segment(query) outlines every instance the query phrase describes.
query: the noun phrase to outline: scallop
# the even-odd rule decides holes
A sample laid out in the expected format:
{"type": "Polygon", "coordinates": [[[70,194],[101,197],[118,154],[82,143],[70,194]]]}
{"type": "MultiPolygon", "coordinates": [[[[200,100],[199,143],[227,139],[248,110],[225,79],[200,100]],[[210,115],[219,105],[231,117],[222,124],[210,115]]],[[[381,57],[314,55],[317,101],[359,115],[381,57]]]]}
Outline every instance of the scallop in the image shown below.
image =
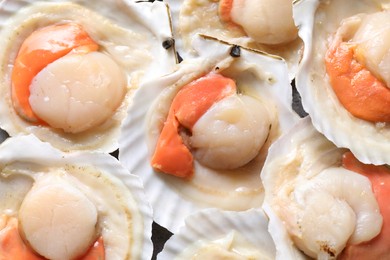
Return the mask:
{"type": "Polygon", "coordinates": [[[118,148],[117,140],[121,122],[126,115],[127,108],[132,102],[134,90],[146,81],[170,72],[176,63],[176,57],[173,48],[163,48],[163,42],[172,40],[167,6],[162,3],[138,3],[126,1],[118,1],[114,3],[102,0],[93,5],[86,1],[67,2],[63,1],[41,2],[17,0],[19,1],[3,1],[0,6],[1,19],[0,28],[2,48],[0,54],[1,65],[0,78],[0,91],[2,98],[0,105],[0,126],[12,136],[19,134],[33,134],[43,141],[47,141],[64,151],[77,150],[94,150],[110,152],[118,148]]]}
{"type": "Polygon", "coordinates": [[[186,216],[204,208],[218,208],[228,210],[240,211],[260,206],[263,199],[263,190],[259,176],[269,146],[299,118],[291,109],[292,95],[285,62],[276,56],[262,55],[246,49],[230,45],[211,38],[197,37],[196,48],[202,53],[201,57],[185,61],[179,64],[175,72],[164,77],[137,91],[133,105],[129,110],[129,115],[122,127],[119,160],[132,172],[140,176],[144,181],[147,193],[154,208],[156,222],[174,232],[181,224],[186,216]],[[172,136],[172,139],[165,139],[161,136],[172,136]]]}
{"type": "Polygon", "coordinates": [[[11,258],[18,257],[12,254],[19,253],[21,257],[33,254],[50,259],[77,259],[82,256],[95,254],[106,259],[150,259],[153,249],[151,238],[152,215],[151,208],[146,199],[140,179],[130,173],[114,158],[106,154],[81,152],[71,153],[66,153],[54,148],[49,143],[43,143],[33,135],[27,135],[8,138],[0,147],[0,198],[2,202],[0,208],[2,224],[0,230],[0,241],[8,241],[8,247],[2,249],[2,255],[11,258]]]}
{"type": "Polygon", "coordinates": [[[376,188],[369,177],[348,167],[345,161],[349,151],[343,148],[338,148],[312,127],[310,116],[300,122],[271,146],[269,153],[261,173],[265,194],[263,208],[270,219],[269,226],[269,231],[275,242],[277,250],[276,259],[304,259],[308,257],[319,259],[334,259],[342,253],[344,249],[359,244],[370,241],[381,233],[385,218],[378,202],[376,188]]]}
{"type": "Polygon", "coordinates": [[[254,209],[243,212],[222,211],[217,209],[207,209],[193,214],[187,217],[185,221],[185,225],[167,241],[162,252],[158,254],[157,259],[220,259],[224,257],[231,259],[275,259],[275,246],[271,237],[267,230],[268,220],[263,211],[258,209],[254,209]]]}
{"type": "Polygon", "coordinates": [[[309,113],[316,128],[338,146],[348,148],[361,162],[377,164],[390,164],[390,157],[387,151],[390,138],[388,107],[388,80],[389,48],[389,31],[388,20],[390,16],[388,1],[361,1],[357,4],[347,0],[340,1],[301,1],[297,5],[301,6],[296,16],[296,22],[300,29],[300,34],[305,44],[305,52],[296,79],[296,86],[301,95],[304,109],[309,113]]]}
{"type": "Polygon", "coordinates": [[[264,105],[252,97],[245,95],[233,95],[218,102],[214,105],[197,121],[192,130],[192,135],[190,138],[191,147],[194,147],[194,156],[200,163],[211,168],[220,169],[234,169],[247,164],[256,156],[268,137],[268,131],[271,124],[268,112],[264,105]]]}
{"type": "Polygon", "coordinates": [[[256,1],[252,0],[238,1],[219,0],[217,1],[186,0],[184,1],[172,0],[167,1],[170,7],[176,46],[180,56],[185,59],[197,56],[198,54],[192,43],[194,35],[200,34],[217,38],[223,41],[258,50],[283,57],[287,62],[289,69],[289,76],[291,80],[293,79],[302,53],[302,41],[298,36],[298,31],[293,19],[293,2],[289,0],[270,1],[266,0],[256,1]],[[275,17],[282,17],[285,19],[275,19],[275,17]]]}

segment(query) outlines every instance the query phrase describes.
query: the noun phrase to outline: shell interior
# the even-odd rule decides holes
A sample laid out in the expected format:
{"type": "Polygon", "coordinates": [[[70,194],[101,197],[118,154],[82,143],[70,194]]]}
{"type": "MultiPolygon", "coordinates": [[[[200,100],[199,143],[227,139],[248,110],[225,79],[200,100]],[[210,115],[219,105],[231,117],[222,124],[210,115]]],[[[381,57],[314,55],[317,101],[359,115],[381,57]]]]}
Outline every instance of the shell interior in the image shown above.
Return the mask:
{"type": "Polygon", "coordinates": [[[300,1],[295,5],[296,9],[296,22],[300,29],[299,33],[305,44],[305,52],[296,77],[296,86],[302,98],[302,103],[304,108],[311,116],[313,125],[330,140],[340,147],[345,147],[351,150],[356,157],[361,161],[365,163],[382,164],[390,164],[390,157],[387,151],[390,138],[390,129],[388,123],[373,123],[354,117],[342,106],[329,83],[329,78],[326,72],[324,58],[329,42],[329,37],[333,35],[339,26],[342,19],[361,13],[371,13],[381,11],[388,8],[388,1],[361,1],[357,4],[348,0],[336,1],[300,1]]]}
{"type": "Polygon", "coordinates": [[[269,218],[269,231],[275,242],[277,250],[277,259],[306,259],[307,257],[293,245],[293,241],[289,235],[285,226],[274,210],[274,203],[276,203],[279,186],[288,181],[298,178],[310,178],[310,175],[314,175],[330,166],[339,164],[341,156],[345,150],[336,147],[319,133],[312,127],[310,117],[306,117],[298,122],[288,133],[284,135],[276,142],[271,147],[263,169],[261,175],[265,191],[265,197],[262,207],[269,218]]]}
{"type": "Polygon", "coordinates": [[[126,115],[126,109],[131,102],[134,90],[146,81],[170,72],[176,63],[176,55],[173,48],[166,49],[162,46],[163,42],[172,38],[172,34],[168,14],[168,7],[163,3],[159,2],[151,3],[147,2],[137,3],[130,1],[109,1],[101,0],[92,4],[88,1],[76,1],[72,3],[64,1],[41,2],[16,0],[18,1],[2,1],[0,5],[0,28],[2,48],[0,54],[1,63],[0,84],[0,92],[3,100],[0,104],[0,117],[1,127],[13,136],[19,133],[27,134],[32,133],[42,140],[50,142],[56,147],[64,151],[77,150],[96,150],[106,152],[110,152],[118,148],[117,140],[121,122],[126,115]],[[77,134],[68,134],[60,130],[48,127],[34,125],[20,118],[13,109],[10,95],[11,83],[10,77],[12,69],[12,64],[23,41],[32,31],[45,26],[66,21],[77,21],[100,46],[101,51],[113,58],[126,75],[127,82],[126,95],[120,107],[114,112],[113,116],[97,127],[77,134]]]}
{"type": "Polygon", "coordinates": [[[187,217],[185,221],[185,225],[180,228],[178,232],[167,241],[162,252],[158,255],[158,259],[189,259],[190,255],[182,256],[185,258],[179,258],[185,253],[196,253],[196,249],[199,249],[199,244],[208,245],[214,241],[225,237],[234,232],[241,235],[245,240],[247,244],[256,247],[256,253],[261,254],[262,259],[274,259],[275,255],[275,246],[267,230],[268,223],[268,219],[264,213],[260,210],[250,210],[242,212],[237,212],[221,211],[217,209],[203,210],[187,217]]]}
{"type": "Polygon", "coordinates": [[[2,204],[1,209],[2,214],[17,217],[20,205],[25,195],[37,179],[53,176],[55,172],[59,170],[63,173],[61,177],[73,183],[74,187],[78,187],[96,206],[98,210],[98,226],[105,242],[106,257],[114,259],[150,259],[153,251],[153,247],[151,239],[152,215],[152,210],[146,199],[141,182],[137,176],[132,175],[114,158],[108,154],[86,153],[64,153],[54,148],[47,143],[42,143],[33,135],[8,138],[0,147],[0,167],[1,171],[0,180],[2,204]],[[123,232],[120,237],[125,238],[125,244],[120,243],[117,235],[112,237],[112,233],[123,232]]]}
{"type": "Polygon", "coordinates": [[[300,38],[286,44],[275,45],[275,46],[258,43],[244,33],[242,29],[229,30],[221,21],[218,14],[218,7],[219,1],[205,0],[207,1],[193,0],[166,0],[170,8],[171,18],[173,26],[173,33],[175,38],[176,48],[180,55],[185,59],[191,58],[199,56],[198,50],[195,48],[193,40],[199,34],[210,36],[229,43],[265,52],[279,56],[286,60],[290,81],[294,78],[302,53],[303,44],[300,38]]]}
{"type": "Polygon", "coordinates": [[[344,155],[349,150],[337,147],[314,128],[309,117],[303,119],[287,133],[272,145],[262,171],[261,176],[265,191],[264,203],[262,207],[269,218],[269,231],[275,242],[277,252],[276,259],[305,259],[309,257],[325,258],[329,259],[336,258],[349,245],[353,245],[368,241],[377,236],[382,231],[382,219],[377,198],[373,191],[374,187],[369,178],[342,166],[344,155]],[[359,235],[362,239],[354,243],[359,235]],[[362,219],[375,218],[366,222],[362,219]],[[343,223],[339,227],[337,223],[343,223]]]}
{"type": "Polygon", "coordinates": [[[141,177],[144,181],[146,192],[154,208],[156,222],[174,232],[181,224],[186,216],[200,209],[212,207],[234,210],[244,210],[261,205],[263,194],[259,174],[269,145],[282,133],[291,127],[298,118],[291,108],[291,89],[283,60],[242,48],[240,58],[230,57],[231,45],[208,38],[199,37],[196,41],[196,47],[202,50],[202,57],[182,62],[175,72],[139,89],[136,93],[133,105],[129,110],[129,116],[125,121],[122,128],[119,159],[131,172],[141,177]],[[259,98],[263,102],[267,103],[267,108],[270,109],[273,121],[269,137],[258,156],[251,162],[242,168],[225,172],[213,170],[195,162],[195,176],[190,182],[170,176],[155,173],[149,163],[151,152],[156,143],[172,99],[180,87],[202,75],[206,74],[211,71],[229,76],[236,80],[239,92],[259,98]]]}

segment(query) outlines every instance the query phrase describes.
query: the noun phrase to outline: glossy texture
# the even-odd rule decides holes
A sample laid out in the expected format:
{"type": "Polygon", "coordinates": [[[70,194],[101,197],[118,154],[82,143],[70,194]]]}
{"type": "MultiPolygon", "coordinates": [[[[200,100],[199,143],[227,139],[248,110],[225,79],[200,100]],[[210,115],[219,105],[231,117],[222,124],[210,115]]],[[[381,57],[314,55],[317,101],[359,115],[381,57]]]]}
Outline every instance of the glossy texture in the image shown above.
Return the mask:
{"type": "Polygon", "coordinates": [[[233,80],[224,77],[218,74],[209,74],[204,77],[200,78],[185,86],[181,89],[175,97],[171,105],[168,116],[160,135],[151,162],[154,169],[180,177],[190,177],[193,172],[193,158],[191,153],[184,143],[179,133],[179,127],[180,125],[191,131],[193,126],[204,113],[215,103],[227,96],[234,94],[237,89],[233,80]]]}
{"type": "Polygon", "coordinates": [[[72,51],[73,49],[81,47],[79,51],[84,52],[97,50],[98,46],[81,27],[80,25],[73,23],[60,24],[48,26],[34,32],[30,36],[26,38],[21,47],[15,60],[12,75],[12,96],[13,104],[19,115],[30,121],[35,122],[40,121],[32,110],[28,100],[30,93],[29,88],[32,80],[45,66],[72,51]]]}

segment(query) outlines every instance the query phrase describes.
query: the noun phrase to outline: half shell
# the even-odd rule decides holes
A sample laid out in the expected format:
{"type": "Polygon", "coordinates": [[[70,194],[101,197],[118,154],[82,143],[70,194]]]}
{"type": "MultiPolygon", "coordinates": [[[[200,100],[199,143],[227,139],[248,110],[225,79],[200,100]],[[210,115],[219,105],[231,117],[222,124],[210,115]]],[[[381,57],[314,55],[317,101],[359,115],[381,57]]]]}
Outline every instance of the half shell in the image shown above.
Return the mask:
{"type": "MultiPolygon", "coordinates": [[[[207,35],[232,44],[235,44],[282,57],[287,62],[289,70],[289,77],[291,81],[294,77],[302,54],[302,40],[298,38],[291,42],[285,44],[273,45],[262,44],[257,42],[246,34],[241,27],[230,28],[223,23],[220,18],[218,12],[218,6],[220,1],[206,0],[167,0],[170,10],[174,33],[176,49],[184,59],[191,58],[198,56],[197,50],[195,49],[192,41],[197,34],[207,35]]],[[[259,12],[264,16],[268,11],[264,11],[264,13],[259,12]]]]}
{"type": "Polygon", "coordinates": [[[390,126],[386,123],[372,123],[355,117],[351,114],[342,106],[329,83],[329,78],[326,72],[325,65],[325,53],[328,48],[329,40],[335,33],[340,25],[341,20],[360,13],[372,13],[381,11],[388,8],[389,4],[388,1],[360,1],[358,2],[345,0],[337,1],[323,1],[310,0],[306,1],[299,1],[296,5],[296,22],[300,29],[299,33],[305,44],[305,49],[304,54],[296,79],[296,86],[301,96],[304,109],[309,113],[312,118],[313,125],[330,140],[340,147],[345,147],[351,150],[356,157],[361,161],[365,163],[382,164],[390,164],[390,155],[388,151],[390,139],[390,126]]]}
{"type": "Polygon", "coordinates": [[[175,72],[138,90],[135,96],[133,105],[129,110],[129,117],[124,121],[120,143],[120,161],[130,170],[141,177],[145,184],[147,194],[152,203],[154,209],[156,222],[174,232],[183,222],[186,216],[201,209],[213,207],[231,210],[243,210],[261,206],[263,194],[260,180],[258,176],[266,156],[269,145],[291,126],[299,117],[291,110],[291,89],[287,76],[285,63],[280,58],[254,53],[250,50],[241,48],[241,56],[234,58],[229,55],[234,46],[209,38],[198,37],[195,45],[201,55],[199,58],[182,62],[175,72]],[[239,92],[249,95],[258,99],[269,109],[272,123],[268,138],[257,157],[245,166],[229,171],[213,170],[195,161],[194,176],[191,180],[185,180],[163,174],[156,174],[150,165],[149,160],[155,146],[170,106],[170,102],[179,89],[186,84],[212,71],[230,77],[236,81],[239,92]]]}
{"type": "Polygon", "coordinates": [[[355,244],[373,239],[380,232],[382,225],[382,218],[380,214],[377,201],[373,193],[371,183],[368,178],[342,167],[342,156],[349,150],[338,148],[321,134],[315,130],[311,123],[310,117],[303,119],[285,135],[272,145],[261,174],[265,192],[263,208],[269,219],[269,231],[275,242],[277,252],[276,259],[306,259],[309,255],[315,258],[334,259],[344,249],[347,244],[355,244]],[[363,231],[373,232],[372,234],[359,242],[353,242],[357,233],[363,231]],[[365,219],[372,217],[376,218],[362,225],[365,219]]]}
{"type": "Polygon", "coordinates": [[[162,252],[158,255],[158,259],[189,259],[202,249],[222,242],[221,247],[227,246],[227,251],[234,251],[240,254],[245,255],[250,259],[275,259],[275,246],[272,239],[267,230],[268,223],[268,219],[262,210],[250,210],[242,212],[236,212],[222,211],[215,209],[207,209],[186,217],[185,226],[181,227],[178,233],[172,236],[166,243],[162,252]]]}
{"type": "Polygon", "coordinates": [[[12,136],[20,133],[27,134],[32,133],[42,140],[47,141],[61,150],[95,150],[109,152],[117,149],[117,138],[119,134],[120,123],[125,116],[127,107],[131,103],[134,90],[147,79],[161,76],[171,71],[176,62],[176,58],[173,48],[167,50],[162,46],[163,42],[172,38],[167,7],[164,3],[159,2],[151,3],[146,2],[138,3],[131,1],[117,1],[113,2],[102,0],[93,2],[87,1],[73,1],[80,4],[63,1],[42,2],[17,0],[18,1],[1,1],[0,6],[0,35],[2,47],[0,53],[0,92],[2,99],[0,103],[0,126],[12,136]],[[98,127],[76,134],[71,134],[48,127],[35,125],[20,118],[13,109],[11,97],[11,76],[13,62],[24,39],[34,30],[55,23],[60,23],[66,21],[74,21],[83,26],[88,33],[98,44],[119,66],[125,73],[127,81],[127,93],[120,107],[114,112],[112,117],[98,127]]]}
{"type": "Polygon", "coordinates": [[[138,177],[130,174],[115,158],[107,154],[87,153],[64,153],[54,148],[50,144],[41,142],[33,135],[8,138],[0,147],[0,198],[2,202],[0,209],[1,214],[17,217],[20,204],[33,183],[40,177],[48,177],[58,170],[63,171],[63,176],[77,187],[94,203],[98,211],[98,227],[101,231],[105,245],[107,259],[150,259],[153,251],[151,238],[152,218],[152,210],[145,197],[142,184],[138,177]]]}

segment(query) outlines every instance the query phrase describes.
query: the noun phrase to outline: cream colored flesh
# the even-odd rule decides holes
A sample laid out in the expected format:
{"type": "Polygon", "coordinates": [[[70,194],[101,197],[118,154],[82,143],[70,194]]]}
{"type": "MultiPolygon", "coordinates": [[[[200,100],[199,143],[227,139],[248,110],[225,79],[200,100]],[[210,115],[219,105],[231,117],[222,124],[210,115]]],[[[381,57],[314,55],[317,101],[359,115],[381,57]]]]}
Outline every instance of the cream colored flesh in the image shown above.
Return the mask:
{"type": "Polygon", "coordinates": [[[382,217],[369,178],[341,167],[342,156],[348,150],[337,147],[314,129],[309,118],[306,118],[286,135],[281,137],[269,151],[269,156],[261,174],[265,190],[264,209],[270,217],[269,230],[279,248],[279,254],[284,256],[279,259],[290,259],[292,254],[311,257],[317,259],[334,259],[340,254],[347,244],[357,244],[371,240],[380,233],[382,226],[382,217]]]}
{"type": "Polygon", "coordinates": [[[187,259],[196,260],[201,260],[208,259],[206,260],[217,259],[242,260],[252,260],[259,259],[268,260],[270,259],[268,255],[264,254],[259,250],[252,244],[245,239],[238,231],[232,231],[221,238],[213,241],[202,241],[202,240],[194,242],[191,246],[185,249],[180,255],[176,257],[176,260],[183,260],[187,259]]]}
{"type": "Polygon", "coordinates": [[[253,38],[257,42],[267,44],[278,44],[287,43],[297,38],[297,29],[293,21],[292,8],[292,0],[234,0],[232,5],[231,16],[232,21],[241,26],[249,37],[253,38]]]}
{"type": "Polygon", "coordinates": [[[352,41],[357,43],[356,58],[362,63],[375,75],[385,83],[390,88],[390,11],[384,11],[368,15],[363,18],[360,26],[353,38],[352,41]]]}
{"type": "Polygon", "coordinates": [[[218,102],[212,107],[197,121],[192,130],[191,145],[195,150],[194,154],[199,162],[211,168],[218,169],[233,169],[244,165],[251,161],[259,152],[265,141],[268,136],[271,123],[268,112],[264,105],[259,101],[249,96],[241,95],[234,95],[218,102]]]}
{"type": "Polygon", "coordinates": [[[121,104],[126,92],[126,77],[117,64],[108,55],[97,52],[92,52],[87,54],[71,54],[63,57],[50,64],[46,67],[34,78],[30,87],[30,96],[29,100],[32,108],[36,115],[46,122],[52,127],[62,129],[66,132],[76,133],[84,131],[100,125],[110,117],[121,104]]]}
{"type": "Polygon", "coordinates": [[[49,259],[57,260],[66,259],[73,259],[84,255],[96,238],[97,210],[94,204],[79,190],[60,178],[55,176],[46,178],[41,181],[37,181],[32,188],[26,195],[19,211],[19,216],[20,228],[24,236],[34,250],[41,255],[49,259]]]}
{"type": "Polygon", "coordinates": [[[288,211],[293,212],[298,215],[298,222],[294,219],[286,217],[288,213],[281,206],[279,212],[290,227],[290,231],[296,244],[307,254],[315,258],[319,258],[329,252],[337,255],[343,250],[347,243],[356,244],[368,241],[378,235],[382,227],[382,217],[380,214],[378,204],[372,191],[371,184],[369,180],[365,177],[342,168],[328,168],[309,180],[296,183],[293,194],[294,199],[288,207],[288,211]]]}
{"type": "MultiPolygon", "coordinates": [[[[301,2],[303,7],[297,14],[296,22],[301,29],[301,35],[305,42],[305,53],[301,63],[301,70],[297,73],[296,82],[297,89],[301,95],[304,108],[310,115],[316,128],[339,147],[347,147],[360,162],[378,165],[390,163],[390,157],[387,149],[390,138],[390,131],[389,124],[380,122],[374,123],[357,118],[347,111],[340,102],[335,94],[331,85],[326,71],[324,59],[327,51],[341,33],[343,41],[348,42],[357,47],[358,53],[355,53],[355,58],[360,56],[359,63],[367,64],[363,57],[370,59],[382,56],[382,52],[386,50],[386,44],[377,50],[371,49],[366,53],[363,46],[376,45],[376,40],[381,41],[387,37],[385,31],[383,36],[376,34],[373,27],[371,31],[364,29],[365,20],[389,9],[389,1],[381,0],[376,1],[364,0],[359,1],[343,0],[336,1],[318,1],[318,7],[301,2]],[[311,9],[316,9],[313,24],[309,24],[310,20],[305,19],[305,15],[311,9]],[[348,27],[341,28],[348,22],[348,27]],[[356,42],[354,39],[356,33],[356,42]]],[[[389,24],[383,23],[377,33],[389,24]]],[[[375,74],[374,69],[368,69],[375,74]]]]}

